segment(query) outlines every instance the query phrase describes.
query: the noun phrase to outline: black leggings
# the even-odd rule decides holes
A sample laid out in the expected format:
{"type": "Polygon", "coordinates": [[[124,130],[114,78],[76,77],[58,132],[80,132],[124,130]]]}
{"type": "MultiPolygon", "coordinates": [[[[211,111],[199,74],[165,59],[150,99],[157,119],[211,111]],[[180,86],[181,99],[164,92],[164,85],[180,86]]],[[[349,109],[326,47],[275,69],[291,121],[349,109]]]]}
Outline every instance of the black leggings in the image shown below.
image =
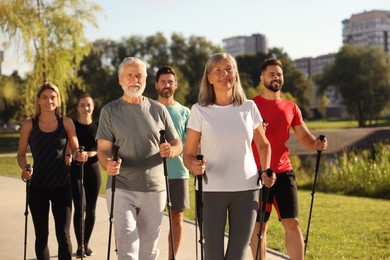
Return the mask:
{"type": "MultiPolygon", "coordinates": [[[[83,202],[84,222],[84,245],[88,245],[94,227],[95,221],[95,212],[97,200],[101,184],[101,175],[98,160],[93,162],[91,157],[88,162],[84,164],[84,178],[83,182],[84,186],[83,195],[83,202]]],[[[73,163],[71,167],[71,183],[73,196],[74,208],[75,208],[73,220],[74,222],[74,228],[78,246],[82,246],[81,235],[81,174],[81,167],[83,166],[73,163]]]]}
{"type": "Polygon", "coordinates": [[[30,189],[29,196],[29,204],[35,230],[36,239],[35,244],[35,251],[38,260],[50,260],[50,254],[48,246],[49,224],[49,215],[50,201],[55,224],[55,228],[58,245],[58,260],[71,260],[72,256],[72,246],[70,238],[70,229],[72,209],[72,198],[70,185],[67,186],[54,188],[36,188],[30,189]]]}

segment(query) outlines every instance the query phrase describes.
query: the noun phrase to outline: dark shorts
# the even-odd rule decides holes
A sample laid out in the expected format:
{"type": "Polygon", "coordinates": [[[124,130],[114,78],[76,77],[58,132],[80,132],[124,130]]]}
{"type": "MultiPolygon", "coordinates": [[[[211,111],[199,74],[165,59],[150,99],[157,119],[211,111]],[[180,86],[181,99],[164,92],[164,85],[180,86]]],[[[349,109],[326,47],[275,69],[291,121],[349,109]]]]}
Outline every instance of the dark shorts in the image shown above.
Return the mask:
{"type": "MultiPolygon", "coordinates": [[[[264,205],[266,197],[268,191],[268,200],[266,206],[266,213],[264,217],[264,221],[268,221],[272,210],[272,205],[274,206],[278,214],[279,220],[287,218],[298,218],[298,203],[297,188],[295,174],[292,170],[290,171],[276,174],[277,179],[274,185],[269,189],[263,186],[262,191],[262,203],[259,205],[264,205]]],[[[258,214],[256,221],[260,223],[260,214],[258,214]]]]}
{"type": "Polygon", "coordinates": [[[169,185],[170,197],[172,205],[171,209],[177,211],[182,211],[189,208],[189,195],[188,180],[186,179],[169,179],[169,185]]]}

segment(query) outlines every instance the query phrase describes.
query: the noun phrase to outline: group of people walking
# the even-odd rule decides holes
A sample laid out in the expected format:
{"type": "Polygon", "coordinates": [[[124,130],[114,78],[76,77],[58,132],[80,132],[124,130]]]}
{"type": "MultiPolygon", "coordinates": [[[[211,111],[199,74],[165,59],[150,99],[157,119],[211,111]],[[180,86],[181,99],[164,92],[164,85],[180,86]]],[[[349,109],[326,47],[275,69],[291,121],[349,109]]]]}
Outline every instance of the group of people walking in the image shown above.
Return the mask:
{"type": "Polygon", "coordinates": [[[269,217],[273,203],[286,233],[286,249],[291,259],[304,259],[304,243],[298,219],[297,187],[286,144],[291,127],[300,141],[306,148],[323,151],[327,146],[327,140],[314,137],[307,128],[297,105],[280,97],[280,92],[284,82],[282,63],[276,59],[267,59],[262,66],[260,78],[265,90],[252,100],[247,98],[242,87],[236,61],[230,54],[218,53],[211,56],[206,63],[199,91],[198,102],[189,109],[175,100],[174,94],[179,86],[175,70],[169,66],[163,66],[157,71],[155,86],[159,96],[156,101],[143,95],[146,86],[147,68],[143,61],[134,57],[125,58],[118,68],[118,81],[123,90],[123,96],[103,106],[100,113],[98,124],[92,120],[94,105],[92,97],[85,94],[80,97],[77,107],[78,118],[74,121],[60,114],[60,92],[56,86],[46,81],[37,91],[35,115],[22,125],[17,159],[24,179],[29,182],[29,204],[36,234],[35,251],[38,259],[49,259],[48,236],[48,218],[50,201],[55,222],[59,259],[71,259],[73,250],[70,240],[70,226],[72,210],[72,197],[74,205],[74,227],[77,240],[76,257],[93,255],[89,243],[95,220],[95,208],[101,182],[100,164],[108,174],[106,193],[107,207],[114,210],[114,234],[118,259],[157,259],[159,255],[158,243],[162,220],[168,197],[170,214],[169,259],[175,259],[182,240],[184,211],[189,208],[189,171],[199,180],[195,188],[201,193],[201,222],[199,227],[203,237],[201,249],[202,259],[243,259],[249,244],[254,258],[261,257],[265,260],[266,236],[269,217]],[[229,223],[229,244],[224,248],[225,224],[229,223]],[[34,161],[33,166],[28,166],[26,155],[29,145],[34,161]],[[169,184],[167,188],[164,176],[164,163],[167,159],[169,184]],[[112,160],[113,145],[119,147],[119,160],[112,160]],[[260,217],[262,205],[266,205],[266,217],[260,217]],[[260,195],[265,192],[263,186],[267,187],[267,196],[260,195]],[[257,248],[261,236],[261,251],[257,248]]]}

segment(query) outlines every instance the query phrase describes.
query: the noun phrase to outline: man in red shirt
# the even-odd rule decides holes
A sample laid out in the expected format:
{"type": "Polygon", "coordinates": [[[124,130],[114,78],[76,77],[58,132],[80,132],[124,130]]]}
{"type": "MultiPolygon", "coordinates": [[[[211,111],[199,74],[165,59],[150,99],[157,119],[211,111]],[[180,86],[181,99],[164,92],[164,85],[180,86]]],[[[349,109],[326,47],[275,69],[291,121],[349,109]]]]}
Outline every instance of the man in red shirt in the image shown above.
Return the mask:
{"type": "MultiPolygon", "coordinates": [[[[278,214],[278,217],[283,225],[285,232],[285,244],[287,252],[291,260],[299,260],[304,259],[304,242],[298,218],[298,206],[297,189],[294,172],[289,157],[289,150],[286,144],[289,138],[290,128],[292,128],[297,138],[303,145],[309,149],[318,150],[325,150],[327,146],[327,139],[321,141],[319,137],[315,138],[310,132],[304,122],[302,116],[301,111],[295,103],[280,98],[280,94],[284,81],[282,63],[276,59],[272,58],[265,60],[262,66],[260,79],[264,86],[263,93],[253,98],[265,122],[266,132],[266,136],[270,143],[272,151],[271,160],[271,167],[276,174],[277,178],[276,182],[269,190],[268,199],[263,227],[262,252],[260,252],[265,260],[266,244],[266,235],[268,226],[268,222],[273,204],[278,214]]],[[[257,242],[260,225],[259,215],[253,233],[251,241],[252,256],[256,256],[257,242]]],[[[258,167],[260,167],[259,158],[255,148],[253,151],[258,167]]],[[[267,197],[264,194],[263,201],[267,197]]]]}

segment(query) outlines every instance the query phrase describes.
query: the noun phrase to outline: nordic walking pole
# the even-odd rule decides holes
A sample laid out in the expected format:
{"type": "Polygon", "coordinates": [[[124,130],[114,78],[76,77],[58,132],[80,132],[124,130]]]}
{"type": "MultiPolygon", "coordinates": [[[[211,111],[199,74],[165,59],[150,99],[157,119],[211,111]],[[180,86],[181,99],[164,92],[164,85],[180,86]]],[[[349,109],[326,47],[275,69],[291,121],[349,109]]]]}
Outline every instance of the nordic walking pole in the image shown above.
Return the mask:
{"type": "MultiPolygon", "coordinates": [[[[321,154],[322,151],[321,150],[317,150],[317,154],[315,170],[315,176],[313,185],[312,190],[311,197],[312,195],[308,220],[308,224],[307,228],[306,237],[304,241],[305,245],[304,250],[304,254],[306,254],[306,250],[308,242],[310,225],[312,212],[313,205],[314,201],[315,191],[318,174],[319,167],[321,154]]],[[[320,135],[319,137],[320,141],[323,141],[325,137],[324,135],[320,135]]]]}
{"type": "MultiPolygon", "coordinates": [[[[84,244],[84,204],[83,206],[84,198],[83,200],[84,192],[84,183],[83,185],[84,179],[84,163],[83,161],[80,165],[80,229],[81,249],[81,260],[83,260],[85,251],[84,244]]],[[[80,146],[79,149],[80,153],[83,153],[85,148],[84,146],[80,146]]]]}
{"type": "MultiPolygon", "coordinates": [[[[259,254],[260,251],[260,259],[263,260],[262,247],[263,231],[263,227],[265,218],[266,210],[266,206],[268,202],[269,190],[271,188],[267,188],[264,184],[262,188],[263,190],[264,188],[265,196],[265,203],[262,202],[262,195],[263,191],[261,189],[260,192],[259,199],[260,203],[262,203],[261,207],[259,208],[260,214],[260,227],[258,235],[257,233],[258,239],[258,243],[256,253],[256,258],[254,259],[258,260],[259,254]]],[[[270,169],[265,170],[265,173],[266,171],[268,177],[271,177],[273,173],[273,170],[269,168],[270,169]]],[[[263,171],[260,172],[259,183],[261,180],[261,175],[263,171]]]]}
{"type": "MultiPolygon", "coordinates": [[[[169,220],[170,232],[170,237],[171,243],[170,243],[172,255],[171,259],[174,260],[175,258],[174,238],[173,235],[172,222],[171,209],[172,205],[170,196],[169,185],[168,177],[167,162],[165,157],[163,157],[163,163],[165,180],[167,197],[167,203],[169,220]]],[[[160,144],[165,143],[166,141],[165,136],[165,132],[164,130],[160,130],[160,144]]]]}
{"type": "MultiPolygon", "coordinates": [[[[29,211],[28,211],[29,193],[29,185],[30,181],[23,178],[23,176],[22,175],[22,180],[26,182],[26,195],[25,212],[24,211],[25,218],[25,222],[24,239],[24,260],[26,260],[27,241],[27,233],[28,217],[29,211]]],[[[26,164],[25,169],[28,171],[30,171],[31,166],[30,164],[26,164]]]]}
{"type": "MultiPolygon", "coordinates": [[[[200,248],[201,260],[205,259],[204,258],[204,242],[205,244],[203,233],[203,179],[202,175],[197,175],[196,178],[198,182],[198,196],[196,196],[197,200],[197,210],[196,210],[199,227],[200,239],[199,237],[200,248]]],[[[196,157],[197,160],[203,160],[203,155],[198,154],[196,157]]]]}
{"type": "Polygon", "coordinates": [[[198,203],[196,187],[196,180],[198,179],[194,178],[194,182],[195,198],[196,213],[195,228],[195,239],[196,255],[196,260],[198,260],[198,220],[197,222],[198,214],[198,203]]]}
{"type": "MultiPolygon", "coordinates": [[[[111,236],[112,232],[113,216],[114,204],[114,200],[116,181],[116,176],[112,176],[111,191],[111,203],[109,220],[110,224],[109,225],[109,234],[108,243],[107,260],[111,259],[110,258],[110,254],[111,236]]],[[[118,153],[120,147],[116,145],[114,145],[112,149],[112,160],[114,161],[118,161],[119,158],[118,153]]]]}

